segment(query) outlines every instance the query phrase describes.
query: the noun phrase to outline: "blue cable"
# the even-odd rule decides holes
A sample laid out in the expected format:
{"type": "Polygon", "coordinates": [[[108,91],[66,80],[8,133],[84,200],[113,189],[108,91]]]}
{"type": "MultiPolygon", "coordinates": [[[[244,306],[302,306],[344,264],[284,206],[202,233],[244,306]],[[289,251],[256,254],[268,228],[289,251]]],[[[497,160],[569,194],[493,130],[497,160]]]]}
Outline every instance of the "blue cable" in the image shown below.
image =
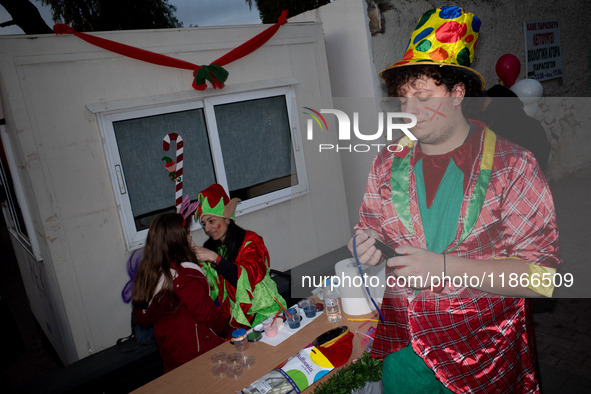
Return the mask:
{"type": "Polygon", "coordinates": [[[385,322],[385,319],[381,311],[376,302],[371,295],[370,291],[366,283],[365,282],[365,276],[364,278],[363,273],[358,257],[356,247],[356,241],[357,233],[353,238],[353,244],[352,242],[354,256],[357,266],[358,270],[363,281],[364,286],[369,297],[376,309],[379,314],[382,321],[383,322],[385,322]]]}

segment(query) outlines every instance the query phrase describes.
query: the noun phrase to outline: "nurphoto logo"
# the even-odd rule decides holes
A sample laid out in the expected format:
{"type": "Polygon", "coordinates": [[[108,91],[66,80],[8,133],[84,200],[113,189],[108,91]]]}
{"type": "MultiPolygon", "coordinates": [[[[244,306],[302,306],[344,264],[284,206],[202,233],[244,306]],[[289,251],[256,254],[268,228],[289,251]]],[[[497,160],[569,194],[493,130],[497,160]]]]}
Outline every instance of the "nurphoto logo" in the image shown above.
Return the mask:
{"type": "MultiPolygon", "coordinates": [[[[417,139],[409,129],[416,125],[417,119],[415,115],[409,113],[399,112],[378,112],[378,130],[369,134],[361,132],[359,116],[359,112],[353,112],[353,119],[352,122],[348,114],[343,111],[336,109],[321,109],[317,111],[309,107],[302,107],[305,109],[304,114],[310,117],[307,121],[307,140],[313,140],[314,134],[314,128],[318,128],[320,132],[329,131],[327,123],[323,114],[331,114],[335,116],[338,124],[338,141],[351,141],[352,134],[358,139],[364,141],[375,141],[380,139],[385,132],[387,141],[393,141],[393,131],[398,130],[405,134],[411,140],[416,141],[417,139]]],[[[390,152],[398,152],[402,150],[402,146],[398,144],[373,143],[351,144],[337,144],[319,143],[319,152],[330,150],[336,151],[363,152],[368,152],[374,148],[378,151],[385,145],[390,152]]]]}

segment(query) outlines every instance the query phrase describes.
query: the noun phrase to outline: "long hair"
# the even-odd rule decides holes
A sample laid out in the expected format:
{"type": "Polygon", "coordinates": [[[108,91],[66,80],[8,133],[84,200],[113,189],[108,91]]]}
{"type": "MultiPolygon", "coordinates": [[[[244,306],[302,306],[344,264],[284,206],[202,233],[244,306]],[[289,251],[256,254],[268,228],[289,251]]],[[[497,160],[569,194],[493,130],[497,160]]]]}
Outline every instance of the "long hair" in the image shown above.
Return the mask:
{"type": "Polygon", "coordinates": [[[204,247],[217,253],[218,246],[222,244],[226,246],[227,250],[227,255],[223,257],[230,261],[235,261],[237,257],[244,239],[246,231],[235,223],[233,219],[231,219],[223,242],[221,240],[217,241],[213,240],[211,237],[204,243],[204,247]]]}
{"type": "Polygon", "coordinates": [[[144,250],[144,255],[136,274],[132,302],[135,307],[145,309],[152,298],[160,277],[164,278],[163,289],[168,291],[173,300],[177,300],[173,290],[173,280],[170,270],[173,262],[181,263],[186,261],[197,262],[195,255],[191,248],[187,237],[189,233],[187,229],[183,224],[183,217],[176,213],[165,213],[156,217],[150,226],[144,250]]]}

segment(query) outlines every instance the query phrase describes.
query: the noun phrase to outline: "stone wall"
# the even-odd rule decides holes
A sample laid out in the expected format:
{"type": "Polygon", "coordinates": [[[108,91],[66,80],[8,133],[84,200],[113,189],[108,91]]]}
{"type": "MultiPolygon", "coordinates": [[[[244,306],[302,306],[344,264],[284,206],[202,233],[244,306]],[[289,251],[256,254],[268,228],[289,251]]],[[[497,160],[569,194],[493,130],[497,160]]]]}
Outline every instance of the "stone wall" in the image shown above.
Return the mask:
{"type": "Polygon", "coordinates": [[[366,0],[369,19],[369,28],[372,34],[372,49],[375,68],[378,72],[389,65],[402,59],[411,34],[423,12],[444,5],[458,5],[479,17],[483,22],[472,66],[484,76],[487,88],[497,83],[495,68],[496,62],[501,55],[509,53],[519,57],[522,67],[518,80],[525,78],[525,49],[524,22],[532,20],[559,19],[563,77],[542,82],[544,90],[544,97],[539,104],[539,110],[536,118],[541,121],[546,130],[552,146],[552,152],[547,171],[548,178],[552,180],[591,164],[591,155],[586,153],[591,141],[586,126],[591,125],[589,118],[590,100],[585,98],[591,96],[591,29],[588,22],[591,18],[591,7],[578,0],[565,0],[558,2],[551,0],[527,1],[496,0],[492,1],[467,0],[460,3],[443,4],[431,1],[419,0],[366,0]]]}

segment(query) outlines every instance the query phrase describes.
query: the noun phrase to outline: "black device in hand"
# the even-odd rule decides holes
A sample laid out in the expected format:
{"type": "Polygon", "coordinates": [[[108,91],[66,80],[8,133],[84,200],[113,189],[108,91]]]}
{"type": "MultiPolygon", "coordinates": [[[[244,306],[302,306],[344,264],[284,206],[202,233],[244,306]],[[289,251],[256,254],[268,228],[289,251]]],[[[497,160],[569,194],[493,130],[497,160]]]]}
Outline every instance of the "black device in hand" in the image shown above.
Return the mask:
{"type": "Polygon", "coordinates": [[[383,256],[387,259],[389,259],[395,257],[401,256],[400,254],[396,253],[394,249],[388,246],[376,238],[375,241],[374,245],[377,249],[381,251],[383,256]]]}

